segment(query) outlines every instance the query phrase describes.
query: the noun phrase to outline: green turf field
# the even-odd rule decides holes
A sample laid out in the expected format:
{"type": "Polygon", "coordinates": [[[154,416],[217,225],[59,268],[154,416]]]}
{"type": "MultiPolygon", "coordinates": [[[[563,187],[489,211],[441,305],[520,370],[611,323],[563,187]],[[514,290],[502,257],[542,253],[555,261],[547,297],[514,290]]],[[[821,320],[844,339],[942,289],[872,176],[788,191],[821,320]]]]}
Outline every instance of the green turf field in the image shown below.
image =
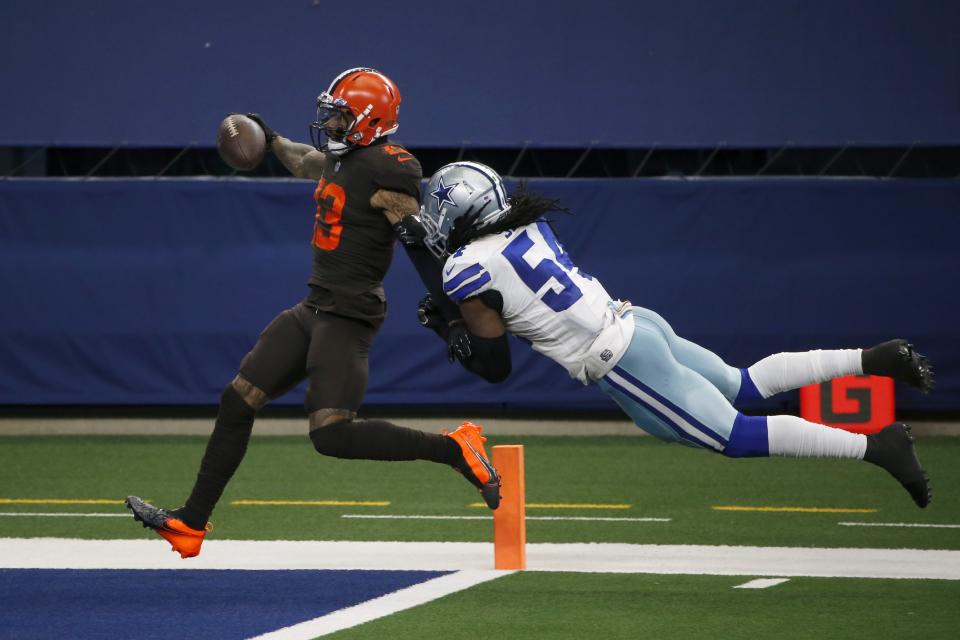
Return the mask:
{"type": "MultiPolygon", "coordinates": [[[[918,510],[895,481],[878,468],[861,462],[778,459],[729,459],[645,438],[598,437],[524,438],[528,503],[631,505],[627,508],[529,508],[528,516],[625,517],[671,518],[669,522],[529,521],[529,542],[604,542],[960,549],[960,529],[863,527],[840,526],[839,522],[960,524],[960,438],[927,438],[917,446],[934,486],[934,501],[927,510],[918,510]],[[717,511],[718,506],[876,510],[868,513],[717,511]]],[[[480,498],[459,474],[432,463],[383,463],[329,459],[315,454],[306,438],[254,438],[245,460],[214,515],[217,539],[423,540],[489,541],[491,524],[483,520],[416,521],[344,519],[342,515],[369,514],[485,515],[488,511],[469,506],[480,498]],[[390,506],[235,506],[234,500],[297,500],[388,501],[390,506]]],[[[115,505],[0,504],[0,510],[124,512],[120,500],[133,493],[167,506],[179,506],[190,491],[205,441],[198,437],[100,437],[16,437],[0,439],[0,499],[111,499],[115,505]]],[[[0,518],[0,536],[145,537],[148,533],[121,519],[6,518],[0,518]]]]}
{"type": "Polygon", "coordinates": [[[745,582],[744,578],[720,576],[666,576],[570,573],[518,573],[441,599],[429,605],[398,613],[327,637],[339,640],[355,640],[375,638],[445,638],[449,640],[473,640],[478,637],[537,640],[544,639],[607,639],[652,638],[678,640],[702,640],[706,638],[844,639],[870,640],[920,638],[945,640],[956,637],[960,616],[956,611],[960,583],[904,580],[871,580],[796,578],[770,589],[750,590],[732,588],[745,582]]]}
{"type": "MultiPolygon", "coordinates": [[[[932,437],[918,441],[918,451],[934,486],[934,501],[927,510],[917,509],[903,490],[880,469],[859,462],[776,459],[733,460],[644,438],[602,437],[491,438],[489,444],[524,443],[528,504],[575,504],[585,508],[529,508],[528,516],[631,518],[666,518],[669,522],[528,520],[528,541],[943,549],[960,549],[960,528],[880,527],[843,526],[840,522],[960,525],[960,438],[932,437]],[[716,511],[717,506],[805,509],[801,511],[716,511]]],[[[733,589],[751,577],[527,572],[511,575],[334,635],[343,638],[476,638],[478,632],[498,638],[743,638],[955,638],[960,627],[960,582],[939,580],[882,580],[798,578],[764,590],[733,589]]],[[[475,490],[451,470],[428,463],[381,463],[327,459],[315,454],[306,438],[253,438],[246,459],[213,517],[216,528],[210,539],[490,541],[492,526],[490,520],[367,520],[342,517],[353,515],[413,515],[484,516],[475,490]],[[389,502],[387,506],[252,506],[231,504],[240,500],[275,500],[389,502]]],[[[206,441],[199,437],[7,437],[0,440],[0,513],[124,513],[122,497],[134,493],[166,506],[180,505],[189,491],[206,441]]],[[[0,517],[0,537],[156,538],[129,518],[0,517]]]]}

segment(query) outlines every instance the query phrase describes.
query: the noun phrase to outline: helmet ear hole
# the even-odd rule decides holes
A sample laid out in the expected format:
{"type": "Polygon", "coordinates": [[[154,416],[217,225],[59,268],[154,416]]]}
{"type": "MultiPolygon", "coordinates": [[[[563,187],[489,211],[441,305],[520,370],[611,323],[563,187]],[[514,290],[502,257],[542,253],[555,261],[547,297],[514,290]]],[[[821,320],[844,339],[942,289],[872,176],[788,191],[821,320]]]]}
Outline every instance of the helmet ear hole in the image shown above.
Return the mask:
{"type": "Polygon", "coordinates": [[[379,124],[380,120],[380,118],[373,118],[369,123],[370,128],[371,127],[375,127],[379,124]]]}

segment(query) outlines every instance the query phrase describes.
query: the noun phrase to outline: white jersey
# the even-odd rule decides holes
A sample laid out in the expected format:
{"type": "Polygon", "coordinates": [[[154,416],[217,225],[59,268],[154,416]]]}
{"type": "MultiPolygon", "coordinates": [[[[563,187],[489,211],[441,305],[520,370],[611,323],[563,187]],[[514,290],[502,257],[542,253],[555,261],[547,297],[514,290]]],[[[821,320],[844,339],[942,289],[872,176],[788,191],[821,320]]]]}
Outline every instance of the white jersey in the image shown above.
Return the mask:
{"type": "Polygon", "coordinates": [[[498,291],[503,299],[502,317],[509,332],[530,342],[534,349],[561,364],[571,376],[586,384],[607,374],[623,355],[632,337],[634,324],[627,311],[630,304],[612,300],[600,282],[579,270],[564,251],[546,222],[537,222],[520,228],[484,237],[471,242],[448,258],[443,270],[444,290],[453,301],[458,303],[488,290],[498,291]]]}

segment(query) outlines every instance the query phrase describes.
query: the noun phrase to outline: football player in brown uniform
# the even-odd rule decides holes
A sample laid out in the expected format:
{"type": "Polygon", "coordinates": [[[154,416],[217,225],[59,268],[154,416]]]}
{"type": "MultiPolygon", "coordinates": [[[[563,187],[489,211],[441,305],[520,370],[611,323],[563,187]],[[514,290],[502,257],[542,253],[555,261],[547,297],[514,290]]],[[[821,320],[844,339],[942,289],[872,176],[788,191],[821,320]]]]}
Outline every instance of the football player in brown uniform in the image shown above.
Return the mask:
{"type": "MultiPolygon", "coordinates": [[[[416,158],[406,149],[390,142],[388,136],[397,129],[400,94],[395,84],[383,74],[365,67],[342,72],[318,99],[318,115],[310,130],[315,145],[299,144],[277,134],[257,114],[248,114],[263,127],[268,147],[296,177],[318,180],[313,193],[316,209],[312,239],[313,265],[306,299],[282,312],[265,328],[252,350],[242,359],[237,376],[223,390],[217,417],[191,494],[182,508],[162,510],[133,495],[125,501],[136,519],[169,541],[184,558],[198,555],[214,507],[245,454],[257,411],[307,378],[305,405],[309,415],[309,437],[318,453],[341,458],[380,460],[426,460],[451,465],[477,487],[491,509],[499,505],[499,478],[485,454],[480,428],[467,422],[449,434],[431,434],[375,419],[356,419],[368,379],[368,351],[387,311],[382,281],[391,261],[395,241],[398,237],[435,299],[445,300],[449,319],[460,317],[456,307],[443,294],[439,264],[422,244],[421,227],[408,217],[418,212],[422,169],[416,158]]],[[[453,341],[452,349],[469,349],[469,344],[453,341]]]]}

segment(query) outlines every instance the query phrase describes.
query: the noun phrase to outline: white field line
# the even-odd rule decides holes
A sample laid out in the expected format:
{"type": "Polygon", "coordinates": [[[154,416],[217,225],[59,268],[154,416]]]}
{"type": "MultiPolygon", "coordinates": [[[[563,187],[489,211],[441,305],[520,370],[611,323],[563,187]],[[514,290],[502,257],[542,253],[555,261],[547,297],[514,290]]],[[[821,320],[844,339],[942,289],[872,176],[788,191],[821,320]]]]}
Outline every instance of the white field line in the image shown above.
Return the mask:
{"type": "Polygon", "coordinates": [[[129,518],[131,514],[105,513],[78,513],[62,512],[58,513],[52,512],[0,512],[0,517],[122,517],[129,518]]]}
{"type": "MultiPolygon", "coordinates": [[[[353,519],[395,519],[428,520],[492,520],[493,516],[460,516],[438,515],[391,515],[357,514],[343,514],[340,518],[353,519]]],[[[548,521],[594,521],[617,522],[670,522],[671,518],[635,517],[590,517],[584,516],[580,517],[564,516],[526,516],[525,520],[548,521]]]]}
{"type": "Polygon", "coordinates": [[[924,523],[878,523],[856,522],[839,522],[838,525],[845,526],[883,527],[895,527],[918,528],[946,528],[951,529],[956,528],[960,528],[960,524],[946,524],[924,523]]]}
{"type": "Polygon", "coordinates": [[[464,570],[427,581],[329,614],[258,636],[253,640],[310,640],[408,609],[514,572],[510,571],[486,571],[464,570]]]}
{"type": "MultiPolygon", "coordinates": [[[[207,540],[199,557],[182,561],[162,539],[122,540],[83,540],[56,538],[0,538],[0,568],[153,569],[373,569],[402,570],[489,570],[493,568],[493,543],[440,542],[260,541],[207,540]]],[[[814,548],[681,545],[647,545],[612,543],[584,543],[562,544],[527,544],[527,566],[530,571],[549,571],[750,576],[755,577],[829,577],[935,579],[960,580],[960,551],[905,549],[814,548]]]]}
{"type": "Polygon", "coordinates": [[[339,517],[347,519],[383,519],[406,520],[482,520],[489,521],[493,519],[492,516],[459,516],[437,515],[384,515],[362,514],[344,514],[339,517]]]}
{"type": "Polygon", "coordinates": [[[733,587],[739,589],[760,589],[772,587],[789,581],[787,578],[764,578],[762,579],[756,579],[740,585],[733,587]]]}
{"type": "MultiPolygon", "coordinates": [[[[492,520],[492,516],[463,516],[441,515],[390,515],[360,514],[343,514],[340,518],[353,519],[381,519],[404,520],[492,520]]],[[[527,516],[525,520],[548,521],[587,521],[610,522],[670,522],[672,518],[633,517],[542,516],[527,516]]],[[[81,513],[59,512],[0,512],[0,517],[109,517],[130,518],[129,513],[81,513]]]]}
{"type": "MultiPolygon", "coordinates": [[[[527,516],[525,520],[546,521],[592,521],[615,522],[671,522],[672,518],[644,517],[598,517],[548,516],[527,516]]],[[[384,515],[362,514],[342,514],[340,518],[351,519],[403,519],[426,520],[492,520],[492,516],[458,516],[436,515],[384,515]]],[[[110,517],[129,518],[130,514],[103,513],[36,512],[0,512],[0,517],[110,517]]],[[[914,523],[879,523],[857,522],[837,522],[842,526],[921,528],[931,528],[960,529],[960,524],[914,523]]]]}
{"type": "Polygon", "coordinates": [[[526,516],[526,520],[549,521],[591,521],[614,522],[671,522],[672,518],[642,517],[566,517],[560,516],[556,517],[550,516],[526,516]]]}

